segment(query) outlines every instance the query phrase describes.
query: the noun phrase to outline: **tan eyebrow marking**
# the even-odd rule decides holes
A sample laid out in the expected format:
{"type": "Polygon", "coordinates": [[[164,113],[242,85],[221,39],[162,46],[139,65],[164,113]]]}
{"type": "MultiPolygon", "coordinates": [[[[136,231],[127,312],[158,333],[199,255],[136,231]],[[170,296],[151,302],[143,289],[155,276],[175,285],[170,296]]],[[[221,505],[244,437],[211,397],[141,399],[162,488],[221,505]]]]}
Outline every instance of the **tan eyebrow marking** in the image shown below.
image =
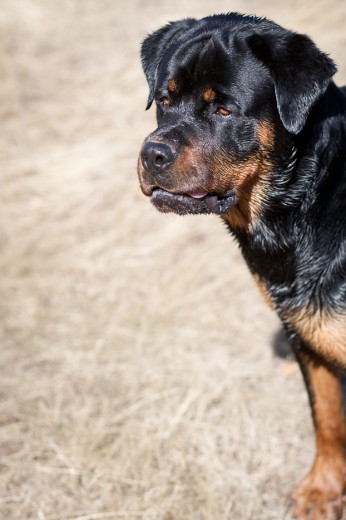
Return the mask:
{"type": "Polygon", "coordinates": [[[178,86],[176,80],[172,79],[171,79],[168,84],[168,91],[171,92],[175,92],[177,90],[178,86]]]}
{"type": "Polygon", "coordinates": [[[203,93],[203,98],[205,102],[209,103],[213,101],[216,97],[216,92],[211,88],[207,88],[203,93]]]}

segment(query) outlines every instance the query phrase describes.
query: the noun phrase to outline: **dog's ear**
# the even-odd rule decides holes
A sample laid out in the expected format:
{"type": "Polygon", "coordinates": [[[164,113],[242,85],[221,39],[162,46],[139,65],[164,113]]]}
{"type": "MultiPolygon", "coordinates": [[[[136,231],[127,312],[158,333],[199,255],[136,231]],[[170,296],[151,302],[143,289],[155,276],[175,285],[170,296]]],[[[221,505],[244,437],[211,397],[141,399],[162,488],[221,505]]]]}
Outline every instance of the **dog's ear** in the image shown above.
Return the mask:
{"type": "Polygon", "coordinates": [[[309,37],[287,31],[281,33],[274,31],[263,34],[252,34],[247,39],[249,45],[255,55],[269,70],[273,78],[277,104],[281,120],[287,130],[294,134],[298,134],[303,128],[312,107],[319,97],[324,93],[337,69],[333,61],[325,54],[318,49],[309,37]]]}
{"type": "Polygon", "coordinates": [[[170,23],[151,34],[143,41],[141,48],[141,58],[142,66],[148,82],[150,90],[146,109],[149,109],[153,101],[158,69],[164,53],[167,50],[168,46],[174,43],[180,33],[189,29],[196,20],[192,19],[186,19],[179,21],[170,23]]]}

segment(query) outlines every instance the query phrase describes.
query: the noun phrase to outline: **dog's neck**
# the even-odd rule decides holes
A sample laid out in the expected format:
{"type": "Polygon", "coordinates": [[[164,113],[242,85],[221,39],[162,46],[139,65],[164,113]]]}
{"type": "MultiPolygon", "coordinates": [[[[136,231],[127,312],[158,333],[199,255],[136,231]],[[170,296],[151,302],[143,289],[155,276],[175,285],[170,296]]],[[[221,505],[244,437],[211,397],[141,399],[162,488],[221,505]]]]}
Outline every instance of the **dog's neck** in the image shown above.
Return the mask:
{"type": "Polygon", "coordinates": [[[332,258],[340,258],[346,243],[346,180],[345,159],[346,151],[342,145],[346,138],[346,126],[342,116],[346,111],[346,98],[341,90],[332,83],[310,115],[305,128],[301,134],[291,138],[291,143],[286,148],[285,164],[272,174],[271,200],[263,206],[263,212],[248,230],[229,228],[237,239],[251,272],[272,286],[278,300],[299,294],[299,299],[311,297],[306,286],[299,287],[300,281],[310,279],[312,285],[323,278],[327,279],[328,271],[333,262],[332,258]],[[333,238],[333,231],[336,220],[345,220],[340,227],[345,230],[345,236],[340,236],[337,242],[333,238]],[[326,243],[333,251],[327,264],[324,260],[326,243]],[[310,229],[316,230],[313,234],[310,229]]]}

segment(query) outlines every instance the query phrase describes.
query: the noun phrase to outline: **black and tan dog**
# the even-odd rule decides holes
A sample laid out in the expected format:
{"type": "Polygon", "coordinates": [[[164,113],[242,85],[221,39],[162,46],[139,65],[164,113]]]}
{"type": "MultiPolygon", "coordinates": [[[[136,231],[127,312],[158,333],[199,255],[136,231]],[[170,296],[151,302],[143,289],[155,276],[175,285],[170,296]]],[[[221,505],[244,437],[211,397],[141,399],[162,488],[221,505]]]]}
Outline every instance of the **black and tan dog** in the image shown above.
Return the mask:
{"type": "Polygon", "coordinates": [[[334,63],[305,36],[288,31],[267,20],[232,13],[208,17],[201,20],[188,19],[169,24],[146,38],[142,47],[142,63],[150,88],[148,107],[155,101],[157,109],[158,128],[144,140],[138,165],[141,188],[159,211],[183,214],[213,213],[220,215],[238,241],[251,273],[284,324],[301,367],[309,393],[316,433],[317,454],[312,469],[293,495],[295,517],[307,520],[335,520],[341,517],[346,468],[345,447],[346,435],[339,370],[346,367],[346,96],[331,80],[336,70],[334,63]]]}

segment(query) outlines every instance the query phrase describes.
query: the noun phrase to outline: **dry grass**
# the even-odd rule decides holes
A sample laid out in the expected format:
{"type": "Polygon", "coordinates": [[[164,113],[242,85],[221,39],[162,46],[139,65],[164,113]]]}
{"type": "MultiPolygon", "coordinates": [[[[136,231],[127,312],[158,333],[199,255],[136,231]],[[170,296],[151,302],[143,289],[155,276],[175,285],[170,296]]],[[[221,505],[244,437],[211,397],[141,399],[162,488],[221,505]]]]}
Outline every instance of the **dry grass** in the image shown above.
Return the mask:
{"type": "Polygon", "coordinates": [[[344,56],[346,11],[344,1],[287,2],[221,1],[211,8],[209,2],[160,2],[137,0],[2,0],[0,16],[1,214],[0,224],[1,264],[0,499],[0,517],[5,519],[74,520],[118,519],[269,520],[288,519],[284,497],[306,471],[313,455],[313,438],[307,402],[300,375],[294,367],[274,357],[270,346],[279,326],[276,318],[263,304],[236,247],[217,218],[182,218],[158,215],[139,192],[136,174],[136,158],[141,141],[153,126],[153,114],[144,113],[147,88],[139,66],[138,47],[145,34],[170,19],[236,9],[266,15],[294,29],[309,32],[326,51],[331,52],[340,64],[339,81],[346,77],[344,56]]]}

